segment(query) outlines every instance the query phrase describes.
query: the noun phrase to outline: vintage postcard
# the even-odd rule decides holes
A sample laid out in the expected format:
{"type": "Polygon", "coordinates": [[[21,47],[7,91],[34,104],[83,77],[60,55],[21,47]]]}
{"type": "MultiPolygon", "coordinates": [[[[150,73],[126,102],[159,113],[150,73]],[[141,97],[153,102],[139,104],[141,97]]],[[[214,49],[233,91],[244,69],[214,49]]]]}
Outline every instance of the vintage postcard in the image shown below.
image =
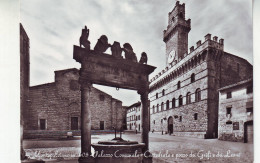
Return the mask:
{"type": "Polygon", "coordinates": [[[79,0],[75,1],[55,0],[21,0],[20,5],[20,74],[21,96],[21,162],[37,161],[45,162],[150,162],[254,162],[254,156],[253,55],[253,34],[252,1],[244,0],[206,0],[189,1],[185,0],[148,1],[127,0],[123,1],[115,0],[87,1],[79,0]]]}

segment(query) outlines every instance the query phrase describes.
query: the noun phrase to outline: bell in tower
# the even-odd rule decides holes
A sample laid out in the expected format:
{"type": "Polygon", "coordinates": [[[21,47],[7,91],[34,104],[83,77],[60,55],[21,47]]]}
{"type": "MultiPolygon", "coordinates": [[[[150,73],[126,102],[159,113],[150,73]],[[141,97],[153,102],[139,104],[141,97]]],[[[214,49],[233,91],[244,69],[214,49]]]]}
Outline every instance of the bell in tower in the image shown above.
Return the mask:
{"type": "Polygon", "coordinates": [[[185,4],[180,4],[178,0],[175,5],[175,6],[171,12],[169,12],[168,19],[168,25],[166,30],[164,30],[163,39],[163,40],[166,44],[166,64],[167,66],[172,63],[172,62],[177,61],[183,58],[185,53],[188,52],[188,34],[191,28],[190,23],[191,23],[190,19],[186,20],[185,19],[185,4]]]}

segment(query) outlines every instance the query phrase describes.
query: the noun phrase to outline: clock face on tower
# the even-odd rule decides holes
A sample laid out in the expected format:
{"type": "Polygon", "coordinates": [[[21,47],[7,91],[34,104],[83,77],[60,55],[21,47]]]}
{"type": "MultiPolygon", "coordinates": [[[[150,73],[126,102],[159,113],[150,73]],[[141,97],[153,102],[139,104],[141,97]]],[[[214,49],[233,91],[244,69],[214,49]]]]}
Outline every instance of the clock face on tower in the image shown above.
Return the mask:
{"type": "Polygon", "coordinates": [[[176,52],[177,51],[173,50],[169,53],[168,59],[168,63],[171,63],[175,60],[176,56],[176,52]]]}

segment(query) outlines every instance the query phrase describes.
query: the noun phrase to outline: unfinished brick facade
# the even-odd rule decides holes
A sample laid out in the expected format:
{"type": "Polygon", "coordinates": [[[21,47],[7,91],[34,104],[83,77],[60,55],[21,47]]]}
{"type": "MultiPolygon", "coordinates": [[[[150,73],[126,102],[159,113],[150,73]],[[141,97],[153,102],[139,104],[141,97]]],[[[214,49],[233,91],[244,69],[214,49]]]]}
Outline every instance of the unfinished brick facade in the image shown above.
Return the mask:
{"type": "MultiPolygon", "coordinates": [[[[252,66],[250,63],[243,59],[234,55],[224,52],[224,40],[215,36],[211,40],[211,34],[207,34],[203,43],[200,39],[195,48],[192,46],[189,53],[185,53],[181,50],[184,48],[179,46],[184,40],[186,46],[189,40],[184,37],[178,37],[177,38],[174,32],[166,40],[164,35],[164,40],[166,43],[166,57],[169,57],[168,50],[172,46],[178,51],[183,53],[183,56],[177,53],[177,60],[173,60],[167,64],[166,68],[150,80],[150,92],[149,96],[150,102],[150,114],[151,131],[164,132],[179,136],[187,136],[203,138],[216,138],[218,135],[218,89],[227,85],[252,77],[252,66]],[[168,46],[167,40],[171,40],[171,37],[176,37],[176,41],[178,43],[168,46]]],[[[183,20],[185,20],[185,9],[180,10],[177,8],[185,6],[184,4],[180,5],[177,1],[176,5],[171,13],[169,13],[169,18],[172,12],[173,13],[177,12],[182,15],[183,20]]],[[[181,21],[174,21],[174,28],[183,28],[187,30],[189,26],[181,21]]],[[[170,29],[168,26],[166,32],[170,29]]]]}
{"type": "Polygon", "coordinates": [[[224,87],[219,90],[219,104],[218,131],[219,129],[218,135],[218,139],[223,140],[229,141],[248,142],[253,143],[253,82],[251,78],[247,80],[243,81],[224,87]]]}
{"type": "MultiPolygon", "coordinates": [[[[29,118],[27,118],[27,122],[28,126],[25,130],[39,130],[43,132],[54,131],[80,131],[81,100],[80,86],[78,82],[79,76],[79,70],[74,68],[70,69],[55,71],[55,82],[30,87],[30,92],[29,96],[30,100],[29,107],[29,118]]],[[[122,102],[103,92],[91,86],[91,90],[90,97],[91,105],[90,105],[92,114],[91,121],[91,126],[92,130],[111,130],[115,127],[119,129],[124,126],[125,120],[125,107],[122,107],[122,102]]]]}

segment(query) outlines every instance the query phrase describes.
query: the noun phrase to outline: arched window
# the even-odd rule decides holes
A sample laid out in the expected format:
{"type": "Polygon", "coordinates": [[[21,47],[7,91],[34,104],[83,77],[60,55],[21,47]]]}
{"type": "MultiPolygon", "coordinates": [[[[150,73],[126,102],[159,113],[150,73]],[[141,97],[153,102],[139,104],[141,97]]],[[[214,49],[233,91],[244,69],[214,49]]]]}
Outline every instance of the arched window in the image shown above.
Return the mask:
{"type": "Polygon", "coordinates": [[[190,104],[191,102],[191,93],[189,91],[186,96],[186,104],[190,104]]]}
{"type": "Polygon", "coordinates": [[[157,112],[159,112],[159,104],[157,104],[157,112]]]}
{"type": "Polygon", "coordinates": [[[191,83],[195,82],[195,74],[193,74],[195,73],[191,74],[191,83]]]}
{"type": "Polygon", "coordinates": [[[163,88],[162,92],[162,96],[166,95],[165,94],[165,90],[163,88]]]}
{"type": "Polygon", "coordinates": [[[201,100],[201,90],[198,88],[195,93],[195,100],[196,102],[201,100]]]}
{"type": "Polygon", "coordinates": [[[162,101],[161,106],[161,111],[165,110],[164,109],[164,103],[162,101]]]}
{"type": "Polygon", "coordinates": [[[169,108],[169,100],[167,100],[166,103],[166,110],[170,109],[169,108]]]}
{"type": "Polygon", "coordinates": [[[158,93],[156,93],[156,99],[158,99],[158,93]]]}
{"type": "Polygon", "coordinates": [[[177,89],[180,89],[181,85],[180,81],[178,81],[177,85],[177,89]]]}
{"type": "Polygon", "coordinates": [[[175,108],[176,107],[175,102],[176,104],[175,100],[176,101],[174,97],[172,100],[172,108],[175,108]]]}
{"type": "Polygon", "coordinates": [[[179,97],[179,106],[182,106],[183,104],[183,98],[181,94],[179,97]]]}

